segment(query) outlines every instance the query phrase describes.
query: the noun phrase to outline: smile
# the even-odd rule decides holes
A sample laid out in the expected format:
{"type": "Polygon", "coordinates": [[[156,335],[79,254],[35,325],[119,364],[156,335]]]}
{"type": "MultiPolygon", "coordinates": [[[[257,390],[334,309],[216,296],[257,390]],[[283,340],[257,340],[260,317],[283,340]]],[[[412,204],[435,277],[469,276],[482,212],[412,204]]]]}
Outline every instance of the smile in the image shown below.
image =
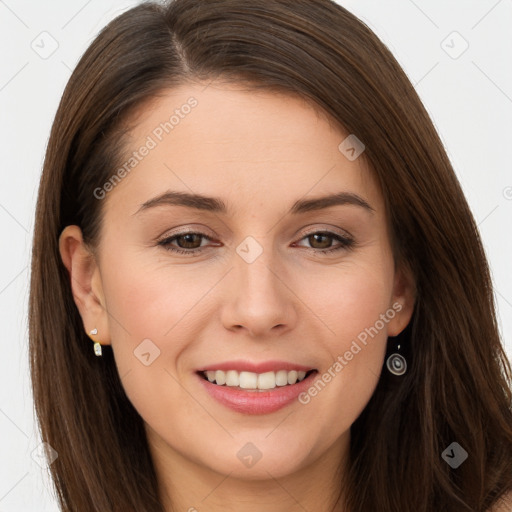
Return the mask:
{"type": "Polygon", "coordinates": [[[316,369],[306,371],[306,369],[296,370],[290,369],[286,370],[268,371],[261,373],[246,371],[228,370],[214,370],[215,366],[207,370],[196,371],[198,382],[209,397],[225,407],[237,413],[252,415],[270,414],[296,402],[299,395],[307,390],[313,383],[319,373],[316,369]]]}
{"type": "Polygon", "coordinates": [[[224,386],[247,390],[265,390],[292,385],[305,379],[314,369],[307,372],[302,370],[286,370],[270,371],[262,373],[257,373],[246,371],[242,371],[230,370],[226,371],[220,370],[210,370],[201,372],[202,376],[210,382],[220,386],[224,386]]]}

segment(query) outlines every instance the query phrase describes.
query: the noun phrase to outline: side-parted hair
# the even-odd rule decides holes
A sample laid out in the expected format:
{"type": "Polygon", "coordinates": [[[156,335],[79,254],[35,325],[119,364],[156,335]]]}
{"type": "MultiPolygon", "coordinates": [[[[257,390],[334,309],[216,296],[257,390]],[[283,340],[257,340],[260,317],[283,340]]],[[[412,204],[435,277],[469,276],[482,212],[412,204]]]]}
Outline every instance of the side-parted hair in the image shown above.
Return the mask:
{"type": "Polygon", "coordinates": [[[164,4],[144,3],[118,16],[101,31],[82,57],[67,84],[52,127],[41,179],[35,219],[29,309],[30,365],[35,407],[42,438],[59,453],[50,470],[61,508],[67,512],[164,512],[142,419],[125,395],[110,347],[104,347],[103,358],[96,358],[71,292],[70,277],[60,258],[58,240],[66,225],[80,225],[88,247],[98,248],[104,201],[98,201],[93,191],[109,180],[123,160],[129,127],[136,123],[136,110],[172,87],[215,80],[301,96],[365,144],[364,155],[385,199],[396,266],[407,265],[414,276],[417,296],[412,321],[400,336],[409,362],[408,372],[398,380],[383,371],[374,395],[351,428],[350,465],[346,483],[348,512],[484,512],[512,487],[512,373],[499,334],[490,272],[477,227],[439,136],[409,79],[388,49],[365,24],[332,0],[175,0],[164,4]],[[443,460],[441,453],[455,441],[467,451],[468,459],[455,470],[443,460]]]}

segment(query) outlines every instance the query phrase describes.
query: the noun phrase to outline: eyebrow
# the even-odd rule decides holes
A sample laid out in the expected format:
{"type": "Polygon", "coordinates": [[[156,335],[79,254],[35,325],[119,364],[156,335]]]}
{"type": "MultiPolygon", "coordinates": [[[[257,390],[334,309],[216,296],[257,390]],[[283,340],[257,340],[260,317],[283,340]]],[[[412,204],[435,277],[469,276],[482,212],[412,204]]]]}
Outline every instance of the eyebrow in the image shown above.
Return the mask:
{"type": "MultiPolygon", "coordinates": [[[[228,208],[223,199],[193,193],[172,191],[168,191],[163,194],[147,201],[143,203],[134,215],[152,208],[165,205],[183,206],[194,209],[223,214],[227,214],[228,208]]],[[[289,214],[296,215],[312,211],[316,211],[339,205],[348,205],[361,207],[371,213],[375,212],[368,202],[355,193],[347,192],[339,192],[315,198],[297,200],[288,212],[289,214]]]]}

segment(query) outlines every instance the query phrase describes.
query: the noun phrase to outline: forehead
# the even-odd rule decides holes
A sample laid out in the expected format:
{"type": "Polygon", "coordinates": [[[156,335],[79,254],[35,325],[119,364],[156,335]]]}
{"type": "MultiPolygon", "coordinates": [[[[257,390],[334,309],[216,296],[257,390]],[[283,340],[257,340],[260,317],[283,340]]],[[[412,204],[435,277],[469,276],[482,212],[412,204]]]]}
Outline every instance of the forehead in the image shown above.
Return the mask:
{"type": "Polygon", "coordinates": [[[334,192],[352,192],[380,204],[380,195],[364,158],[349,160],[339,147],[349,135],[318,108],[298,96],[221,84],[208,84],[191,84],[164,91],[156,98],[142,106],[132,120],[133,125],[128,138],[124,164],[130,161],[123,179],[108,196],[122,198],[126,206],[132,209],[167,189],[227,198],[229,213],[234,214],[244,208],[277,205],[291,206],[299,197],[323,195],[334,192]]]}

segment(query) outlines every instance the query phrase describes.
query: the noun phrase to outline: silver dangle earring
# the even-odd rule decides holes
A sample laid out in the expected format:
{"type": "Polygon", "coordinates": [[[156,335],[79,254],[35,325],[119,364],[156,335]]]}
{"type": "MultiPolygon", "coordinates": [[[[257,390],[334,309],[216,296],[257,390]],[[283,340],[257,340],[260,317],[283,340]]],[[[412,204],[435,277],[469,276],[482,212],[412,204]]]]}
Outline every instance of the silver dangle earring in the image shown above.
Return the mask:
{"type": "MultiPolygon", "coordinates": [[[[96,356],[102,356],[102,348],[100,343],[92,338],[91,338],[94,342],[94,352],[96,356]]],[[[96,328],[94,328],[94,329],[90,331],[90,335],[89,337],[97,335],[98,332],[96,328]]]]}
{"type": "Polygon", "coordinates": [[[407,370],[407,362],[404,356],[399,353],[400,349],[400,344],[398,343],[394,352],[390,354],[386,361],[386,367],[390,373],[396,376],[401,376],[405,374],[407,370]]]}

